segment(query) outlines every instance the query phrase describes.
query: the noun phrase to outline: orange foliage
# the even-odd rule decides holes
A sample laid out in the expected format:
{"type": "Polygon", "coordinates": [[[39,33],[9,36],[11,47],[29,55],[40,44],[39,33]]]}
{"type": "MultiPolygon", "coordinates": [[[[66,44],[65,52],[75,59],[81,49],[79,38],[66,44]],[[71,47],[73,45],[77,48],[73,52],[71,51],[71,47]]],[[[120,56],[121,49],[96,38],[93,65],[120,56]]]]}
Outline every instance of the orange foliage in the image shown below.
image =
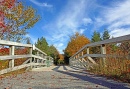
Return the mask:
{"type": "Polygon", "coordinates": [[[64,60],[64,56],[61,54],[59,54],[60,60],[64,60]]]}
{"type": "Polygon", "coordinates": [[[70,38],[70,42],[68,44],[67,49],[66,47],[65,52],[69,54],[69,56],[72,56],[73,55],[80,49],[85,45],[91,42],[90,41],[90,40],[83,35],[82,35],[77,32],[78,33],[74,33],[76,34],[71,37],[70,38]]]}

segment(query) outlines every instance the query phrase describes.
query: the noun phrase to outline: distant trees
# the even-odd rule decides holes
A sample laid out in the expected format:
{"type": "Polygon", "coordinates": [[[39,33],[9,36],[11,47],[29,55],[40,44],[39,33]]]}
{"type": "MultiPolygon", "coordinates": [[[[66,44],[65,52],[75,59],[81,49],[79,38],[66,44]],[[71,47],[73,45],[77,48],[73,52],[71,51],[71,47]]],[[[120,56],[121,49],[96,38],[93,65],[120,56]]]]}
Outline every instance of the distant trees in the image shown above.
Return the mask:
{"type": "Polygon", "coordinates": [[[5,12],[4,15],[4,19],[5,27],[1,29],[0,36],[1,39],[6,40],[14,41],[19,42],[25,40],[26,37],[25,36],[27,33],[27,29],[29,29],[34,26],[34,25],[40,18],[40,16],[36,14],[36,10],[30,6],[25,6],[20,2],[16,3],[15,3],[13,7],[9,9],[4,10],[3,12],[5,12]]]}
{"type": "Polygon", "coordinates": [[[59,53],[58,50],[54,47],[56,46],[50,45],[52,46],[49,46],[45,38],[43,37],[39,38],[38,37],[37,43],[36,41],[35,46],[44,52],[48,54],[46,55],[48,55],[54,58],[54,64],[57,64],[58,63],[58,59],[61,57],[59,57],[59,53]]]}
{"type": "Polygon", "coordinates": [[[54,64],[56,64],[57,66],[58,60],[60,57],[58,50],[54,47],[56,46],[51,45],[50,47],[49,45],[49,53],[48,54],[52,57],[54,58],[54,64]]]}

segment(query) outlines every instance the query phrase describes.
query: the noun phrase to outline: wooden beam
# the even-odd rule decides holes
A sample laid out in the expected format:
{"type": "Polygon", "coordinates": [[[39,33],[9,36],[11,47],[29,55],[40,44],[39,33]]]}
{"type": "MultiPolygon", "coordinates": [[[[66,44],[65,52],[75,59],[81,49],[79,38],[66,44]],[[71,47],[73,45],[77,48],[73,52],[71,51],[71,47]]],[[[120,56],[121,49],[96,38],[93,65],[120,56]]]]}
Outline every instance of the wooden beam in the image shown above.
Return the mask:
{"type": "MultiPolygon", "coordinates": [[[[13,56],[15,52],[13,51],[15,51],[15,47],[14,46],[10,46],[9,49],[9,55],[13,56]]],[[[9,68],[13,68],[14,66],[14,58],[11,58],[11,60],[9,60],[9,68]]]]}
{"type": "Polygon", "coordinates": [[[9,41],[1,40],[0,41],[0,45],[11,46],[24,47],[32,47],[32,45],[30,44],[24,44],[16,42],[9,41]]]}
{"type": "Polygon", "coordinates": [[[87,47],[90,47],[99,46],[103,44],[107,44],[118,43],[126,41],[130,41],[130,35],[124,35],[126,36],[122,36],[114,38],[101,41],[88,44],[83,47],[77,52],[72,56],[69,58],[73,57],[79,53],[87,47]]]}

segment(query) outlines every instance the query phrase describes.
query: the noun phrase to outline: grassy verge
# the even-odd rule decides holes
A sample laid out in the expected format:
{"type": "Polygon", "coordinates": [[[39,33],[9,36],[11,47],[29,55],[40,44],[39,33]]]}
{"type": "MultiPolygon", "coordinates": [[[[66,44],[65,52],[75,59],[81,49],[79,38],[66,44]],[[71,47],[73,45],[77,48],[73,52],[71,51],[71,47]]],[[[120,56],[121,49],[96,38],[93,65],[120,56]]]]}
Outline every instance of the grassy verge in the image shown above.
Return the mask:
{"type": "Polygon", "coordinates": [[[112,78],[112,79],[125,82],[130,83],[130,60],[123,59],[125,60],[121,59],[113,59],[107,58],[105,62],[105,65],[104,63],[102,59],[101,58],[98,62],[98,65],[93,66],[93,68],[92,68],[88,71],[98,75],[104,76],[108,78],[112,78]]]}
{"type": "Polygon", "coordinates": [[[12,76],[15,77],[19,74],[25,73],[26,71],[25,72],[26,68],[25,68],[18,70],[14,71],[4,74],[0,75],[0,79],[4,78],[8,76],[12,76]]]}

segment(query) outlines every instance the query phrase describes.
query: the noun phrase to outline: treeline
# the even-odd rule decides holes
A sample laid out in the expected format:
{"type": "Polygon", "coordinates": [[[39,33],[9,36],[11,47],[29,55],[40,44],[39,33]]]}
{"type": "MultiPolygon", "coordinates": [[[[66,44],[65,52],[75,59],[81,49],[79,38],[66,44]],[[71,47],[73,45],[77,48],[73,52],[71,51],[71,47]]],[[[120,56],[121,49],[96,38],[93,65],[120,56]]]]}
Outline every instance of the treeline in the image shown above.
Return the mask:
{"type": "MultiPolygon", "coordinates": [[[[96,42],[104,40],[111,38],[110,37],[108,30],[105,29],[102,36],[101,35],[99,32],[95,31],[93,33],[91,40],[89,39],[84,35],[77,32],[73,35],[70,37],[70,41],[69,41],[67,46],[64,51],[65,63],[68,64],[69,64],[69,58],[73,55],[80,49],[87,44],[94,42],[96,42]]],[[[95,49],[94,47],[91,51],[92,53],[96,52],[96,53],[100,50],[97,46],[95,49]]]]}
{"type": "MultiPolygon", "coordinates": [[[[130,41],[124,41],[126,42],[116,43],[108,44],[104,45],[106,46],[106,54],[115,55],[118,57],[112,57],[106,56],[105,60],[103,60],[103,58],[92,57],[96,62],[99,65],[93,65],[93,67],[90,67],[88,71],[91,72],[95,73],[96,74],[105,76],[116,79],[121,80],[125,82],[130,82],[130,55],[129,57],[130,53],[130,41]],[[120,57],[117,56],[122,56],[122,58],[120,57]]],[[[70,41],[69,41],[67,46],[65,50],[64,51],[64,55],[65,59],[64,59],[66,64],[69,64],[69,58],[73,55],[81,48],[87,44],[104,40],[109,39],[110,39],[110,35],[108,31],[109,30],[104,30],[103,34],[101,35],[99,32],[95,31],[94,31],[92,36],[90,40],[82,34],[76,33],[72,36],[70,37],[70,41]]],[[[89,48],[90,52],[90,54],[101,54],[101,47],[99,46],[95,46],[97,47],[91,47],[89,48]]],[[[84,59],[87,60],[89,59],[84,59]]],[[[84,53],[86,53],[85,51],[84,53]]]]}
{"type": "Polygon", "coordinates": [[[49,47],[49,45],[44,37],[40,37],[42,38],[38,38],[37,43],[36,41],[35,46],[44,52],[49,56],[50,56],[54,58],[54,64],[58,65],[57,64],[59,59],[60,59],[60,55],[58,51],[54,45],[50,45],[49,47]]]}

